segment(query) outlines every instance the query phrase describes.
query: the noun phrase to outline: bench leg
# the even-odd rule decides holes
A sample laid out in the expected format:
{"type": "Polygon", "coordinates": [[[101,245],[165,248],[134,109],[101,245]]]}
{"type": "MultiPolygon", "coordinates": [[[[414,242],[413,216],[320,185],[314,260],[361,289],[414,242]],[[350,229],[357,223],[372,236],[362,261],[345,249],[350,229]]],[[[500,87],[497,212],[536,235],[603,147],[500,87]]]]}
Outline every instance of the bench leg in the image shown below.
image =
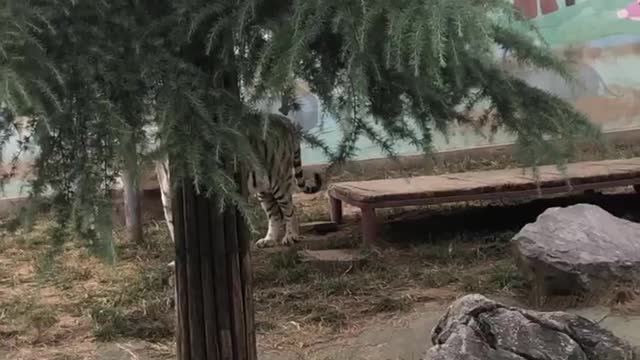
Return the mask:
{"type": "Polygon", "coordinates": [[[329,203],[330,215],[331,221],[332,221],[337,224],[341,224],[343,220],[343,208],[342,201],[333,197],[329,196],[329,203]]]}
{"type": "Polygon", "coordinates": [[[377,220],[376,215],[375,208],[369,207],[362,207],[361,210],[361,221],[363,241],[366,246],[374,246],[377,241],[377,220]]]}

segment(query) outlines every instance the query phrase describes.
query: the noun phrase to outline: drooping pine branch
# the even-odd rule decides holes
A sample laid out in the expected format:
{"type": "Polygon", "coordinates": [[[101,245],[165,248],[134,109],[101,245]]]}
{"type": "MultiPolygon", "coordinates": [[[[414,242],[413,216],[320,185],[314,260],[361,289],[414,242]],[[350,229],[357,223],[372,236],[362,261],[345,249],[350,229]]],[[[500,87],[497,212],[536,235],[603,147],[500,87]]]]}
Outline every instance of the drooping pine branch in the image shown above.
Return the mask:
{"type": "MultiPolygon", "coordinates": [[[[225,164],[257,165],[248,138],[264,135],[265,121],[257,109],[260,101],[290,95],[296,80],[305,80],[343,129],[343,136],[336,148],[330,148],[316,137],[306,136],[310,144],[322,149],[333,163],[357,156],[359,139],[366,138],[390,156],[396,155],[395,144],[403,140],[425,151],[431,151],[433,131],[445,132],[453,124],[468,123],[480,128],[489,123],[516,135],[520,146],[527,149],[525,163],[534,164],[547,157],[562,164],[582,137],[597,138],[597,131],[586,118],[561,99],[528,85],[501,69],[496,50],[507,50],[525,65],[551,70],[570,80],[571,75],[561,61],[554,57],[534,29],[506,0],[246,0],[152,0],[99,2],[86,0],[4,0],[0,7],[0,106],[10,114],[31,117],[34,125],[31,141],[39,148],[35,168],[38,177],[32,185],[34,193],[53,192],[72,204],[77,214],[98,211],[93,206],[106,197],[128,154],[126,142],[134,142],[140,159],[172,158],[172,180],[195,179],[197,189],[224,194],[222,203],[244,204],[234,178],[225,164]],[[146,131],[149,127],[158,131],[152,136],[146,131]]],[[[4,131],[13,116],[2,116],[0,131],[4,131]]]]}

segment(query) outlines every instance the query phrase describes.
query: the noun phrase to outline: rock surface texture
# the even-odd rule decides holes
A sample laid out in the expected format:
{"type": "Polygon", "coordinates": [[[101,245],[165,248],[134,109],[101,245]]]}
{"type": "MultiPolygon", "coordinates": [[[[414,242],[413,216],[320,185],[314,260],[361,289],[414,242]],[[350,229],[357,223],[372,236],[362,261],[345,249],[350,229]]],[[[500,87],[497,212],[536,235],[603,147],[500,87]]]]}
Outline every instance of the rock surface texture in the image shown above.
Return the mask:
{"type": "Polygon", "coordinates": [[[630,360],[634,359],[632,348],[628,344],[589,320],[578,316],[560,312],[543,313],[505,306],[479,295],[468,295],[454,302],[432,332],[431,339],[434,346],[428,350],[422,360],[630,360]]]}
{"type": "Polygon", "coordinates": [[[594,205],[581,204],[563,208],[551,208],[539,216],[536,222],[527,225],[511,240],[517,264],[521,271],[547,294],[559,294],[593,292],[605,290],[617,283],[637,282],[640,277],[640,224],[616,217],[594,205]]]}

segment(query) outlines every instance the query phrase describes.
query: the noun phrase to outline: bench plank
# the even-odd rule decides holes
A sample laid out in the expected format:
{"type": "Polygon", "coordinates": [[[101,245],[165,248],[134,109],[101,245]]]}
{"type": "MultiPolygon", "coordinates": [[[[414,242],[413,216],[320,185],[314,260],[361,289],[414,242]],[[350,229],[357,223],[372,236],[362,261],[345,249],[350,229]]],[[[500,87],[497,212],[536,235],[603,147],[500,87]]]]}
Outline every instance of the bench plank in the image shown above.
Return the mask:
{"type": "Polygon", "coordinates": [[[375,208],[398,207],[412,205],[435,204],[471,200],[484,200],[511,197],[519,197],[539,194],[552,194],[594,190],[603,188],[633,185],[636,190],[640,191],[640,158],[585,162],[568,164],[564,174],[555,165],[538,167],[537,180],[530,169],[509,169],[458,173],[433,176],[336,183],[331,185],[328,189],[331,219],[337,223],[342,222],[342,201],[361,208],[362,233],[365,244],[371,245],[375,243],[377,232],[375,208]]]}
{"type": "Polygon", "coordinates": [[[530,170],[523,174],[523,169],[507,169],[421,177],[337,183],[330,186],[329,195],[349,203],[363,203],[370,204],[375,207],[376,203],[392,201],[414,200],[425,198],[445,197],[507,191],[520,191],[540,188],[564,186],[569,181],[572,185],[624,180],[640,177],[640,158],[577,163],[568,164],[566,175],[561,173],[555,165],[538,167],[539,178],[537,183],[530,170]]]}

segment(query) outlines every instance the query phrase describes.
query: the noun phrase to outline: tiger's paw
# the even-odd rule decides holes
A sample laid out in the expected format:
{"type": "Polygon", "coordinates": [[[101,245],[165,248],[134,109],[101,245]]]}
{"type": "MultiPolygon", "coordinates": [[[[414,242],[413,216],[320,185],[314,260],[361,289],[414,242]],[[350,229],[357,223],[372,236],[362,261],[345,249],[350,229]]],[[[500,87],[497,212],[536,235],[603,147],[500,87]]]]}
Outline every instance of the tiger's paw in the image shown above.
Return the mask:
{"type": "Polygon", "coordinates": [[[256,246],[259,248],[265,248],[272,247],[276,246],[276,241],[272,239],[268,238],[263,238],[256,242],[256,246]]]}
{"type": "Polygon", "coordinates": [[[292,235],[288,234],[284,236],[282,240],[282,245],[285,246],[292,246],[301,241],[301,239],[299,235],[292,235]]]}

